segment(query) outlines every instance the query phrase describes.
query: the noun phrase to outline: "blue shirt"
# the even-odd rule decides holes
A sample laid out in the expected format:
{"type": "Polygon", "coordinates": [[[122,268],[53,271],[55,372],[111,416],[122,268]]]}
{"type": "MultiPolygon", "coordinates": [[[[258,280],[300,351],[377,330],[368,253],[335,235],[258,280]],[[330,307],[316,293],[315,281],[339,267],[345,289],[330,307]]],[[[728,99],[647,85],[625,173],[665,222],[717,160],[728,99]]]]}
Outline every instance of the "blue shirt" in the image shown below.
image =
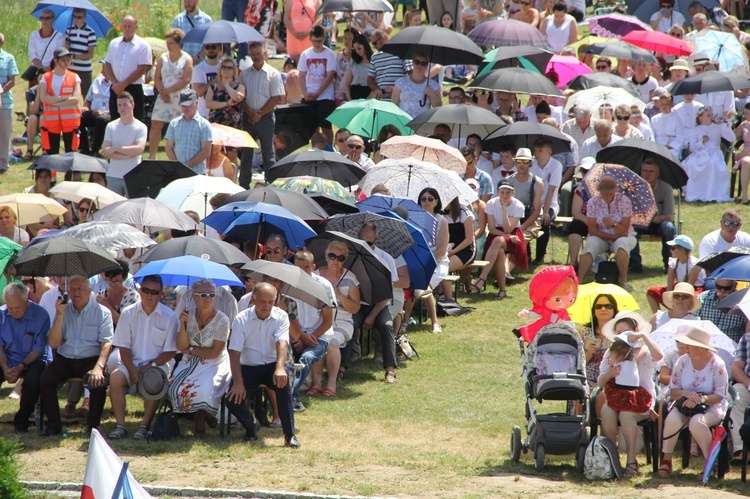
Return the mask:
{"type": "MultiPolygon", "coordinates": [[[[4,85],[7,83],[11,76],[17,76],[19,73],[15,59],[12,55],[1,49],[0,50],[0,85],[4,85]]],[[[5,109],[13,109],[13,100],[12,91],[7,92],[3,92],[0,96],[1,107],[5,109]]]]}
{"type": "Polygon", "coordinates": [[[81,359],[100,356],[102,343],[111,343],[113,339],[113,325],[111,313],[108,309],[98,303],[90,294],[88,302],[80,312],[75,309],[74,305],[70,302],[63,318],[62,333],[62,343],[57,349],[58,354],[71,359],[81,359]]]}
{"type": "Polygon", "coordinates": [[[52,359],[52,353],[48,343],[48,335],[50,328],[50,322],[49,315],[44,308],[30,301],[27,309],[22,319],[16,319],[10,315],[5,304],[0,309],[0,343],[5,353],[9,367],[19,365],[31,351],[37,351],[42,353],[41,360],[48,364],[52,359]]]}
{"type": "MultiPolygon", "coordinates": [[[[200,25],[207,24],[212,22],[212,18],[198,9],[198,13],[193,17],[190,17],[185,10],[177,15],[173,21],[172,28],[177,28],[182,30],[186,34],[194,28],[200,25]]],[[[198,43],[182,43],[182,49],[194,58],[197,58],[202,49],[202,44],[198,43]]]]}
{"type": "MultiPolygon", "coordinates": [[[[166,134],[166,139],[174,141],[174,150],[177,160],[185,164],[198,154],[201,151],[203,142],[212,142],[212,131],[210,123],[204,118],[196,113],[192,120],[185,119],[183,115],[171,121],[166,134]]],[[[206,174],[205,161],[192,168],[197,174],[206,174]]]]}

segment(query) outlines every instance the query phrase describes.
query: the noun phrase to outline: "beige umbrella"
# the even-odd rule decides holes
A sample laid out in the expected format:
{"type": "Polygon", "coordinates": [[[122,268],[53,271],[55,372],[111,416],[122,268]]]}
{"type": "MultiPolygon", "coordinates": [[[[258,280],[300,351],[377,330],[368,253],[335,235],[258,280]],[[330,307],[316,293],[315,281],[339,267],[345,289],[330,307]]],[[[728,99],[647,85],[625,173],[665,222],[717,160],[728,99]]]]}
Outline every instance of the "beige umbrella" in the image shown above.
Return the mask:
{"type": "Polygon", "coordinates": [[[211,124],[213,138],[212,143],[226,147],[244,148],[242,147],[255,148],[259,147],[257,143],[248,132],[231,127],[214,123],[211,124]]]}
{"type": "Polygon", "coordinates": [[[428,138],[417,135],[409,136],[394,136],[382,143],[380,152],[384,157],[395,159],[412,158],[433,163],[445,169],[465,174],[467,163],[459,150],[436,139],[428,138]]]}
{"type": "Polygon", "coordinates": [[[47,221],[51,221],[61,216],[67,212],[67,208],[56,201],[41,194],[35,193],[15,193],[0,197],[0,207],[8,207],[15,212],[17,220],[16,224],[20,226],[47,221]]]}
{"type": "Polygon", "coordinates": [[[89,199],[93,200],[94,204],[100,209],[116,202],[126,200],[126,198],[96,183],[87,182],[65,181],[50,189],[50,193],[58,198],[78,203],[85,199],[89,199]]]}

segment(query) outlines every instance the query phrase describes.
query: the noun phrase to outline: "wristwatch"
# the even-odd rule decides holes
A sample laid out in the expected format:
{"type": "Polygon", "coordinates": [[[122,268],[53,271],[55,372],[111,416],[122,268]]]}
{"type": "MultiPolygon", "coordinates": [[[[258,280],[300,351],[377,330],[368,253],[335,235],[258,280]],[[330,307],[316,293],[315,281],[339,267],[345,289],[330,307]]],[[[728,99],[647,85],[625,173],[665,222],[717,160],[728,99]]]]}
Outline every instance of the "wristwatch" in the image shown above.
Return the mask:
{"type": "Polygon", "coordinates": [[[192,353],[194,349],[193,345],[192,347],[191,345],[188,350],[190,354],[191,353],[192,353]]]}
{"type": "Polygon", "coordinates": [[[706,395],[702,395],[700,399],[700,403],[705,405],[707,401],[707,397],[706,395]]]}

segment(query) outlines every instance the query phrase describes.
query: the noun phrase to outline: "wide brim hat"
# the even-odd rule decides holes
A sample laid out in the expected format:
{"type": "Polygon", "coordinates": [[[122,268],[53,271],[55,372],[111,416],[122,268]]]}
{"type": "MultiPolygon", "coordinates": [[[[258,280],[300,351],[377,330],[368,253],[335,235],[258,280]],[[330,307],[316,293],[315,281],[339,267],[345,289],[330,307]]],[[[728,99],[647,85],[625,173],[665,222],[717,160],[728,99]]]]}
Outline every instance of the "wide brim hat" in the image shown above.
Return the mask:
{"type": "Polygon", "coordinates": [[[675,341],[688,345],[704,348],[716,353],[716,349],[710,345],[711,336],[709,332],[697,326],[692,326],[684,335],[675,337],[675,341]]]}
{"type": "Polygon", "coordinates": [[[663,293],[662,297],[664,305],[669,309],[673,309],[673,297],[675,293],[680,294],[685,294],[690,296],[692,301],[689,311],[690,313],[697,311],[702,305],[695,296],[695,290],[693,286],[686,282],[681,282],[676,284],[673,291],[667,291],[663,293]]]}
{"type": "Polygon", "coordinates": [[[602,333],[609,341],[614,341],[616,337],[615,326],[618,321],[622,319],[632,319],[636,324],[637,331],[632,331],[646,334],[651,333],[652,327],[639,313],[630,311],[621,311],[611,320],[602,327],[602,333]]]}
{"type": "Polygon", "coordinates": [[[141,374],[138,385],[139,392],[145,399],[154,400],[161,400],[167,393],[169,386],[167,375],[162,369],[158,367],[150,366],[141,374]]]}

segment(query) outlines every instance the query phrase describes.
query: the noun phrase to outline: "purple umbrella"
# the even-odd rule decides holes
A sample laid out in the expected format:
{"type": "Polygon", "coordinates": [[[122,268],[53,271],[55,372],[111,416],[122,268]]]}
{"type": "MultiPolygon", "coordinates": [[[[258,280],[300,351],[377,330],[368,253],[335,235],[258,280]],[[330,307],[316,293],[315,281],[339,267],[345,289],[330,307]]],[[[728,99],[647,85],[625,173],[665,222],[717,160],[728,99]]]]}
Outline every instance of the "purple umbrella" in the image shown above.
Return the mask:
{"type": "Polygon", "coordinates": [[[511,19],[500,19],[489,21],[481,24],[472,30],[467,36],[481,47],[522,46],[531,46],[549,49],[549,45],[546,39],[539,30],[526,23],[511,19]]]}
{"type": "Polygon", "coordinates": [[[592,33],[602,37],[620,39],[632,31],[654,31],[651,27],[634,16],[614,13],[592,17],[589,21],[589,31],[592,33]]]}
{"type": "Polygon", "coordinates": [[[708,455],[706,458],[702,476],[702,485],[706,484],[718,460],[721,449],[721,443],[726,437],[726,429],[722,426],[718,426],[713,429],[713,440],[710,447],[708,455]]]}

